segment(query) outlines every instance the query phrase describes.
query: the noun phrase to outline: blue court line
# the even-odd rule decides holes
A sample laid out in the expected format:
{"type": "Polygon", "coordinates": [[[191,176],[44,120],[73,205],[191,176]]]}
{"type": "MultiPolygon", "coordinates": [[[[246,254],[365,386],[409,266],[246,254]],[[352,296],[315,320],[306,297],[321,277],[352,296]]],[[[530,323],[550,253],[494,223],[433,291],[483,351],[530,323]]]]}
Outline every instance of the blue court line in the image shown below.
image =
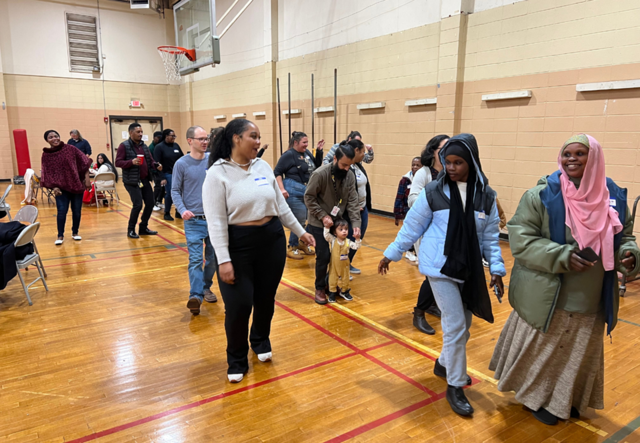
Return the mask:
{"type": "Polygon", "coordinates": [[[618,443],[627,437],[639,428],[640,428],[640,417],[637,417],[628,424],[612,435],[602,443],[618,443]]]}
{"type": "Polygon", "coordinates": [[[619,321],[629,324],[639,327],[640,327],[640,324],[633,322],[629,321],[619,318],[618,317],[618,321],[619,321]]]}

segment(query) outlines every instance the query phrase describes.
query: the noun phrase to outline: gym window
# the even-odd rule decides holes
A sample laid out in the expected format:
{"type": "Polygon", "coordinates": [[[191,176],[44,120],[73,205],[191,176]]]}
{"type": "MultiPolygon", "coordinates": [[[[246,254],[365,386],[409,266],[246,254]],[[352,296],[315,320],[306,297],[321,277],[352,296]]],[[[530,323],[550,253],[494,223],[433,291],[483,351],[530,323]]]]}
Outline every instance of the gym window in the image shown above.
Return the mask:
{"type": "Polygon", "coordinates": [[[66,13],[66,20],[70,71],[75,72],[100,72],[100,66],[96,17],[70,13],[66,13]]]}

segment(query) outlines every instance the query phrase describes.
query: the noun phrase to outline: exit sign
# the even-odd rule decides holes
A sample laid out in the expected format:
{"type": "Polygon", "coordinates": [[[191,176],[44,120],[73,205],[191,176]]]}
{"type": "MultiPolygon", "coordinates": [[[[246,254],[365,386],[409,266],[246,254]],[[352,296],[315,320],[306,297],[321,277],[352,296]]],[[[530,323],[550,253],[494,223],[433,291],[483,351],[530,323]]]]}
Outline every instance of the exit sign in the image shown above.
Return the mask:
{"type": "Polygon", "coordinates": [[[130,107],[135,108],[139,108],[141,107],[141,103],[140,100],[132,100],[130,103],[130,107]]]}

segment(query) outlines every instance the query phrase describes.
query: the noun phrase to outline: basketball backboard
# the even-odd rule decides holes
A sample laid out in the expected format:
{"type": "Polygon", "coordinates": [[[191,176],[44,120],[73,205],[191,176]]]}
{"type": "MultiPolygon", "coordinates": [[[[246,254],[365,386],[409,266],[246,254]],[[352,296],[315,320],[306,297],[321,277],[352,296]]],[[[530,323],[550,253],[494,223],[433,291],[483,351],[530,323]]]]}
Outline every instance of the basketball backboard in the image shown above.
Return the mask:
{"type": "Polygon", "coordinates": [[[186,75],[197,71],[202,67],[220,63],[220,55],[219,40],[216,34],[216,23],[215,0],[181,0],[173,6],[176,38],[176,46],[188,49],[195,49],[195,61],[189,61],[186,57],[181,57],[179,71],[180,75],[186,75]]]}

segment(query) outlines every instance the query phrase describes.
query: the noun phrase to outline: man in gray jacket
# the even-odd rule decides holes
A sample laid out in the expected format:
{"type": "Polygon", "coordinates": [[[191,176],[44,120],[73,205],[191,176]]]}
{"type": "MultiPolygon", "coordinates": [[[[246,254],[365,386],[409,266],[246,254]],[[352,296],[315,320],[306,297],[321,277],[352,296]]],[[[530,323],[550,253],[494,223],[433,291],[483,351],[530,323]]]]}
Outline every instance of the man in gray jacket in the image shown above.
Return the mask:
{"type": "Polygon", "coordinates": [[[322,304],[327,304],[326,285],[326,278],[330,257],[329,245],[324,237],[323,228],[332,226],[335,219],[340,218],[347,212],[354,230],[354,236],[359,236],[361,223],[357,189],[354,174],[348,174],[349,170],[355,156],[355,148],[348,143],[337,148],[332,164],[324,165],[316,170],[311,176],[306,190],[304,200],[308,210],[308,232],[312,234],[316,241],[316,256],[315,303],[322,304]]]}

